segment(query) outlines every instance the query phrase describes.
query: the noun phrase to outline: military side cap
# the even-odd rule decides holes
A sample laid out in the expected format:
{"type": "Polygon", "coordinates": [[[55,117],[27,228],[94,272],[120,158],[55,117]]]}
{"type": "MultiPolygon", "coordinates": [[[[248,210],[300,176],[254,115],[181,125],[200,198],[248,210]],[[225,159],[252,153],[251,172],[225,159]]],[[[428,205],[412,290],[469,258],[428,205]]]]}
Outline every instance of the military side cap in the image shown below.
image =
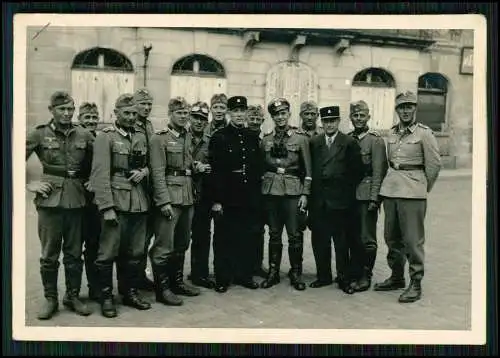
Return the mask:
{"type": "Polygon", "coordinates": [[[133,99],[133,95],[129,93],[127,93],[119,96],[115,103],[115,107],[118,108],[128,107],[135,106],[134,100],[133,99]]]}
{"type": "Polygon", "coordinates": [[[168,104],[168,108],[169,112],[173,112],[182,109],[187,109],[189,106],[185,98],[179,96],[171,99],[170,100],[168,104]]]}
{"type": "Polygon", "coordinates": [[[359,101],[357,101],[350,104],[350,113],[353,114],[362,112],[363,113],[367,113],[369,112],[369,108],[367,103],[365,101],[361,100],[359,101]]]}
{"type": "Polygon", "coordinates": [[[51,107],[55,107],[66,104],[74,102],[73,98],[72,98],[68,92],[62,91],[55,91],[51,96],[50,101],[51,107]]]}
{"type": "Polygon", "coordinates": [[[227,103],[228,107],[229,110],[233,110],[239,108],[247,109],[247,101],[246,97],[242,96],[234,96],[230,98],[229,98],[227,103]]]}
{"type": "Polygon", "coordinates": [[[396,107],[397,107],[402,104],[407,103],[413,104],[417,104],[417,97],[414,93],[410,91],[406,91],[406,92],[398,94],[396,97],[396,107]]]}
{"type": "Polygon", "coordinates": [[[149,91],[145,88],[141,88],[137,90],[136,90],[134,94],[134,100],[137,104],[137,102],[149,101],[153,102],[153,98],[149,91]]]}
{"type": "Polygon", "coordinates": [[[222,93],[220,94],[214,94],[211,99],[211,105],[213,105],[217,103],[222,103],[227,105],[228,103],[228,99],[226,95],[222,93]]]}
{"type": "Polygon", "coordinates": [[[311,111],[318,112],[318,107],[315,101],[306,101],[302,103],[300,107],[300,113],[301,113],[305,111],[311,111]]]}
{"type": "Polygon", "coordinates": [[[276,114],[277,113],[282,110],[289,110],[290,108],[290,104],[286,99],[282,98],[278,98],[273,100],[268,104],[268,112],[272,115],[276,114]]]}
{"type": "Polygon", "coordinates": [[[320,115],[322,120],[325,119],[336,119],[340,118],[340,111],[339,106],[331,106],[327,107],[324,107],[320,109],[320,115]]]}
{"type": "Polygon", "coordinates": [[[94,114],[98,114],[98,109],[96,104],[94,103],[85,102],[81,104],[79,108],[79,115],[87,114],[89,113],[94,114]]]}
{"type": "Polygon", "coordinates": [[[263,118],[264,116],[264,112],[262,106],[258,105],[251,105],[250,107],[249,105],[247,112],[248,116],[255,117],[263,118]]]}
{"type": "Polygon", "coordinates": [[[193,116],[201,117],[202,118],[208,120],[209,110],[208,105],[204,102],[198,101],[191,106],[190,114],[193,116]]]}

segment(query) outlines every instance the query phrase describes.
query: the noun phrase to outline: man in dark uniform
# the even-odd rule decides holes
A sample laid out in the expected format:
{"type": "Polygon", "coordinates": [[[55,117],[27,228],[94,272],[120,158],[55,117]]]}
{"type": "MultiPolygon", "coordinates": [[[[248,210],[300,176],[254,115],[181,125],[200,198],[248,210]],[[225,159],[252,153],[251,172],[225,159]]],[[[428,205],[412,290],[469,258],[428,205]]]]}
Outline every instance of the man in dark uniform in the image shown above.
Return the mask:
{"type": "Polygon", "coordinates": [[[200,290],[184,282],[184,270],[185,252],[189,247],[193,214],[194,193],[193,189],[192,174],[195,169],[192,154],[192,142],[191,133],[186,129],[189,113],[189,106],[183,97],[177,97],[170,100],[168,106],[169,122],[165,129],[159,130],[151,137],[151,147],[150,162],[152,178],[155,210],[155,239],[149,253],[153,268],[157,301],[167,305],[178,306],[184,303],[177,295],[192,296],[199,296],[200,290]]]}
{"type": "Polygon", "coordinates": [[[212,119],[208,126],[205,127],[205,133],[210,137],[218,130],[225,127],[228,123],[226,116],[228,108],[227,106],[228,102],[228,98],[225,94],[221,93],[222,94],[214,94],[211,99],[211,105],[210,109],[212,117],[212,119]]]}
{"type": "Polygon", "coordinates": [[[364,291],[370,288],[373,269],[377,253],[377,225],[380,202],[379,193],[382,181],[387,171],[387,163],[386,148],[384,140],[377,132],[369,128],[367,123],[370,118],[369,107],[365,101],[358,101],[350,104],[350,119],[355,129],[349,134],[359,142],[364,169],[364,176],[356,191],[357,207],[357,216],[351,228],[353,232],[352,242],[354,251],[353,262],[358,280],[353,285],[354,290],[358,292],[364,291]]]}
{"type": "Polygon", "coordinates": [[[309,209],[311,220],[312,244],[317,270],[317,280],[311,283],[310,287],[317,288],[333,284],[331,268],[331,240],[333,236],[338,286],[346,293],[352,294],[354,290],[351,286],[349,245],[347,238],[356,200],[356,188],[362,178],[362,163],[359,146],[354,139],[338,130],[340,119],[339,106],[321,108],[320,113],[325,135],[314,136],[310,142],[312,162],[312,184],[309,209]]]}
{"type": "Polygon", "coordinates": [[[92,157],[94,137],[87,129],[71,124],[75,109],[73,98],[67,92],[57,91],[51,96],[49,108],[52,118],[49,123],[37,126],[26,138],[26,161],[35,151],[43,167],[43,173],[40,181],[30,182],[27,189],[36,194],[34,201],[38,214],[38,233],[41,245],[40,271],[46,300],[37,318],[43,320],[50,319],[57,311],[59,306],[58,297],[58,286],[59,258],[62,246],[66,285],[66,292],[62,302],[65,306],[81,315],[87,315],[91,313],[85,304],[80,301],[79,295],[83,270],[82,253],[82,237],[84,209],[87,204],[83,185],[88,177],[88,165],[92,157]]]}
{"type": "Polygon", "coordinates": [[[194,197],[194,213],[192,222],[191,269],[190,280],[194,285],[204,287],[210,289],[214,288],[215,284],[209,277],[209,257],[211,242],[211,207],[210,194],[207,180],[211,170],[210,164],[208,164],[208,147],[210,138],[208,134],[205,130],[208,124],[209,108],[205,102],[197,102],[192,105],[190,112],[190,131],[192,136],[193,160],[199,171],[193,175],[194,197]]]}
{"type": "Polygon", "coordinates": [[[117,119],[113,126],[105,128],[96,137],[90,184],[95,194],[95,201],[102,215],[102,227],[96,264],[99,277],[101,296],[101,311],[103,316],[109,318],[116,317],[117,313],[113,297],[113,264],[117,262],[117,270],[122,271],[117,275],[121,280],[123,304],[141,310],[150,309],[151,305],[140,297],[138,288],[142,273],[141,260],[144,251],[148,210],[150,205],[147,191],[141,182],[148,176],[147,160],[148,150],[145,134],[135,129],[137,113],[132,94],[123,94],[116,99],[114,112],[117,119]]]}
{"type": "Polygon", "coordinates": [[[432,189],[438,177],[441,167],[441,162],[438,144],[431,129],[415,120],[417,97],[412,91],[399,94],[396,98],[396,111],[400,119],[399,123],[392,127],[387,140],[389,167],[387,174],[382,183],[380,194],[383,198],[385,216],[384,235],[388,249],[387,260],[392,273],[390,277],[381,283],[376,284],[374,288],[378,292],[405,288],[404,269],[407,259],[409,263],[409,273],[411,281],[408,287],[399,297],[399,302],[403,303],[414,302],[421,298],[421,281],[424,275],[424,253],[425,231],[424,223],[427,205],[427,195],[432,189]]]}
{"type": "MultiPolygon", "coordinates": [[[[264,253],[264,241],[266,217],[266,212],[264,208],[261,211],[261,220],[256,223],[255,230],[252,230],[255,236],[252,240],[256,245],[255,254],[255,260],[253,268],[253,272],[254,276],[258,276],[263,278],[267,278],[267,273],[263,267],[264,253]]],[[[249,106],[247,112],[247,127],[251,130],[259,134],[259,139],[262,140],[263,134],[261,127],[264,120],[264,113],[263,108],[259,105],[255,106],[249,106]]]]}
{"type": "MultiPolygon", "coordinates": [[[[87,204],[84,210],[83,241],[85,245],[84,255],[85,269],[87,278],[88,290],[88,295],[89,299],[97,301],[99,299],[99,295],[97,270],[95,264],[97,258],[98,244],[101,228],[100,215],[99,211],[94,201],[94,195],[90,189],[89,181],[84,184],[86,189],[87,204]]],[[[94,103],[85,102],[80,106],[79,111],[78,118],[80,125],[90,131],[94,138],[96,137],[97,124],[99,121],[99,115],[97,105],[94,103]]],[[[90,173],[92,162],[91,164],[91,157],[87,164],[87,172],[90,173]]]]}
{"type": "Polygon", "coordinates": [[[245,127],[247,104],[247,98],[239,96],[228,99],[228,106],[230,117],[230,124],[214,133],[209,144],[209,163],[211,164],[213,180],[213,193],[214,203],[212,209],[215,215],[220,217],[223,232],[215,237],[215,263],[216,291],[221,293],[226,292],[232,281],[249,289],[256,289],[260,286],[252,278],[252,266],[253,262],[252,229],[260,216],[260,189],[262,173],[262,160],[259,150],[259,138],[257,134],[245,127]]]}
{"type": "Polygon", "coordinates": [[[297,134],[295,129],[290,128],[288,124],[291,115],[289,102],[282,97],[269,102],[268,110],[275,124],[274,131],[265,135],[261,143],[261,147],[264,159],[264,174],[262,182],[262,194],[264,195],[270,236],[269,243],[269,272],[267,278],[261,283],[261,288],[270,288],[280,282],[280,268],[282,257],[282,239],[283,227],[286,228],[288,239],[288,251],[291,268],[289,274],[290,282],[296,290],[305,290],[306,286],[301,277],[303,254],[303,237],[299,225],[300,212],[305,213],[307,205],[307,198],[310,192],[312,178],[311,173],[311,158],[308,139],[302,135],[297,134]]]}
{"type": "MultiPolygon", "coordinates": [[[[153,98],[150,92],[145,88],[140,88],[134,92],[134,101],[137,111],[136,129],[143,132],[146,136],[147,144],[149,149],[150,140],[154,132],[154,126],[149,118],[152,108],[153,102],[153,98]]],[[[148,252],[154,232],[154,215],[152,209],[148,216],[147,228],[146,233],[145,249],[141,264],[144,273],[141,278],[139,284],[139,288],[150,291],[154,291],[154,285],[147,275],[147,262],[148,252]]],[[[149,197],[152,198],[152,185],[149,177],[144,180],[142,184],[146,187],[149,192],[149,197]]],[[[147,159],[149,164],[149,155],[147,159]]]]}

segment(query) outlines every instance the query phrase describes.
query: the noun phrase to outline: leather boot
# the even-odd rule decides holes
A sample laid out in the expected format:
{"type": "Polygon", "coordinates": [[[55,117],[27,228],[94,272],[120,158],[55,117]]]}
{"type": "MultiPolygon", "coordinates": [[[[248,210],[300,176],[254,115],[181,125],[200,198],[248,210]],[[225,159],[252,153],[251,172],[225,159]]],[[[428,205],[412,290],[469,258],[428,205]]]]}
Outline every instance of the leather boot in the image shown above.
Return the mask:
{"type": "Polygon", "coordinates": [[[82,302],[79,298],[79,292],[80,292],[82,276],[83,272],[82,265],[76,264],[69,264],[65,266],[66,292],[62,302],[64,306],[82,316],[87,316],[91,314],[90,310],[85,303],[82,302]]]}
{"type": "Polygon", "coordinates": [[[58,272],[58,266],[54,269],[42,269],[40,270],[44,291],[44,295],[46,299],[44,303],[37,316],[38,320],[48,320],[52,318],[54,314],[58,311],[59,306],[58,301],[58,292],[57,288],[58,272]]]}
{"type": "Polygon", "coordinates": [[[170,288],[169,269],[167,265],[153,265],[153,272],[155,285],[156,301],[170,306],[181,306],[183,303],[182,299],[173,293],[170,288]]]}
{"type": "Polygon", "coordinates": [[[124,295],[122,299],[122,303],[127,306],[135,308],[139,310],[148,310],[151,308],[151,304],[143,299],[139,294],[136,288],[129,288],[126,293],[126,295],[124,295]]]}
{"type": "Polygon", "coordinates": [[[401,303],[409,303],[414,302],[420,300],[422,294],[421,285],[421,281],[422,280],[412,279],[409,286],[408,287],[400,296],[398,300],[401,303]]]}
{"type": "Polygon", "coordinates": [[[113,318],[117,316],[117,312],[113,296],[113,287],[112,283],[113,279],[113,265],[111,265],[102,267],[98,267],[99,286],[101,297],[100,296],[101,306],[101,312],[104,317],[109,318],[113,318]]]}
{"type": "Polygon", "coordinates": [[[261,284],[261,288],[267,289],[279,283],[280,283],[280,269],[282,254],[282,243],[278,244],[269,244],[269,271],[267,277],[261,284]]]}
{"type": "Polygon", "coordinates": [[[192,297],[200,295],[201,291],[197,288],[190,285],[184,282],[184,262],[185,258],[184,254],[174,256],[172,264],[171,277],[171,289],[174,294],[192,297]]]}
{"type": "Polygon", "coordinates": [[[371,249],[366,251],[366,272],[369,279],[371,279],[374,266],[375,265],[377,252],[376,249],[374,250],[371,249]]]}
{"type": "Polygon", "coordinates": [[[371,285],[371,280],[367,273],[365,273],[361,278],[355,281],[351,284],[352,289],[353,287],[354,292],[361,292],[365,291],[369,289],[371,285]]]}
{"type": "Polygon", "coordinates": [[[376,291],[390,291],[405,288],[405,280],[403,276],[401,275],[397,275],[397,276],[393,274],[392,276],[380,283],[375,284],[374,289],[376,291]]]}
{"type": "Polygon", "coordinates": [[[303,245],[293,245],[288,247],[289,257],[291,268],[289,274],[290,282],[293,287],[297,290],[301,291],[306,289],[306,286],[301,277],[301,272],[303,256],[303,245]]]}
{"type": "Polygon", "coordinates": [[[139,262],[132,262],[127,263],[125,272],[122,273],[126,275],[126,282],[129,283],[125,293],[122,297],[122,303],[127,306],[135,308],[139,310],[147,310],[151,308],[150,303],[141,298],[139,294],[137,289],[138,285],[142,278],[144,272],[139,262]]]}
{"type": "Polygon", "coordinates": [[[87,279],[88,292],[88,296],[89,300],[98,301],[99,297],[98,289],[97,276],[97,270],[94,261],[96,260],[86,257],[85,258],[85,271],[87,279]]]}

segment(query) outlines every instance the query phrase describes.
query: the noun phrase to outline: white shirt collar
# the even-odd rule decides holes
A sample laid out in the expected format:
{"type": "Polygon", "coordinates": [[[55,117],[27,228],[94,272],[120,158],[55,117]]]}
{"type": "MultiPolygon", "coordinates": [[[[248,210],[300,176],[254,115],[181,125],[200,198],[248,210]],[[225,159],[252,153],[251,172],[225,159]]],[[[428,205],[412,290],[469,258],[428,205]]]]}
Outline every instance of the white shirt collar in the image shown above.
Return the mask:
{"type": "MultiPolygon", "coordinates": [[[[339,131],[335,132],[335,134],[331,136],[331,143],[333,143],[338,133],[338,132],[339,131]]],[[[325,132],[325,142],[328,146],[328,138],[329,138],[326,134],[325,132]]]]}

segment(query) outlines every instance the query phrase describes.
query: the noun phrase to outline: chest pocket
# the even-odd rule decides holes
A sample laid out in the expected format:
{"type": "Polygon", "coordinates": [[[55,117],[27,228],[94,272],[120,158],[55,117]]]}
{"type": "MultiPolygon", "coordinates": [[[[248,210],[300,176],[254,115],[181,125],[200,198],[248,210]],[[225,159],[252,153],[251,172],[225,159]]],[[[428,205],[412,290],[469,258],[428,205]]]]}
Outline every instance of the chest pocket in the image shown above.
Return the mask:
{"type": "Polygon", "coordinates": [[[121,142],[113,142],[112,149],[112,163],[114,169],[118,169],[129,170],[129,165],[128,161],[129,161],[130,150],[129,146],[125,143],[121,142]]]}
{"type": "Polygon", "coordinates": [[[62,148],[61,143],[54,139],[55,140],[46,140],[42,142],[43,158],[48,164],[64,164],[64,153],[62,152],[62,148]]]}
{"type": "Polygon", "coordinates": [[[371,151],[369,150],[363,150],[359,153],[361,154],[363,164],[370,164],[371,162],[371,151]]]}
{"type": "Polygon", "coordinates": [[[177,143],[175,144],[168,144],[166,148],[166,152],[168,167],[171,168],[178,169],[182,169],[183,165],[183,156],[184,152],[183,150],[182,143],[177,143]]]}
{"type": "Polygon", "coordinates": [[[78,141],[77,141],[73,144],[72,151],[72,157],[75,162],[80,163],[85,157],[87,146],[87,145],[86,141],[82,140],[78,141]]]}

